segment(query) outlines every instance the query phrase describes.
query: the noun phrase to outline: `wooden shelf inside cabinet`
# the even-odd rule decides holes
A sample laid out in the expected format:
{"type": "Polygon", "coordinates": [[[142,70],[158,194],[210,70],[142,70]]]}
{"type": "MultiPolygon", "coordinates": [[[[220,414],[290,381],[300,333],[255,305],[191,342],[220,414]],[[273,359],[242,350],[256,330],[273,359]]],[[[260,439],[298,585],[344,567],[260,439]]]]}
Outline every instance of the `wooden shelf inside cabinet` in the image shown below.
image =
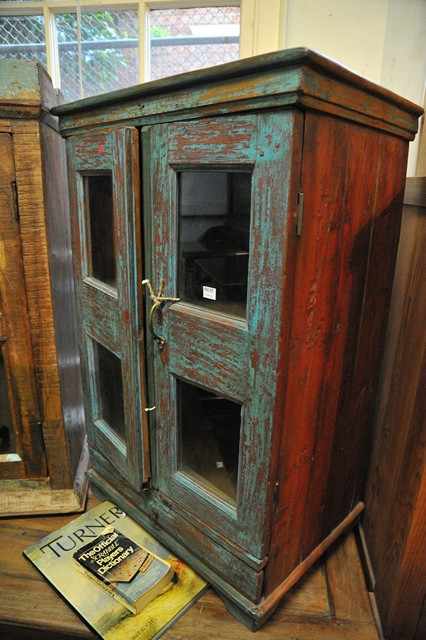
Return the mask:
{"type": "Polygon", "coordinates": [[[46,513],[66,513],[83,510],[86,498],[88,454],[85,436],[76,324],[76,316],[68,207],[65,147],[57,128],[57,121],[47,110],[57,104],[58,98],[44,69],[37,63],[3,59],[0,63],[0,238],[1,242],[0,281],[0,503],[0,516],[46,513]]]}
{"type": "Polygon", "coordinates": [[[398,240],[408,143],[416,134],[421,108],[307,49],[291,49],[154,82],[54,108],[68,148],[71,213],[80,311],[80,340],[93,484],[204,576],[224,598],[233,614],[252,628],[261,627],[287,594],[338,537],[355,524],[362,511],[372,421],[398,240]],[[87,198],[87,181],[95,171],[107,177],[109,198],[87,198]],[[98,264],[99,238],[108,263],[98,264]],[[115,274],[113,289],[106,285],[109,272],[115,274]],[[142,296],[142,281],[152,288],[142,296]],[[102,233],[107,218],[109,235],[102,233]]]}

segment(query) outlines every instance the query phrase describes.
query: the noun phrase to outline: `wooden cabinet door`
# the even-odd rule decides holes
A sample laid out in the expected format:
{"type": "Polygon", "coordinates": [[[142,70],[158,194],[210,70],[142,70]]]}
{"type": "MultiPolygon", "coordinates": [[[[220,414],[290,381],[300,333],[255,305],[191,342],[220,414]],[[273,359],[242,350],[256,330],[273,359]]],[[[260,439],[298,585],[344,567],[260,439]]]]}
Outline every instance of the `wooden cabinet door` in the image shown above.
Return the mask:
{"type": "Polygon", "coordinates": [[[147,334],[151,336],[148,362],[152,364],[152,396],[149,402],[157,407],[150,415],[156,438],[153,482],[159,491],[203,530],[226,539],[257,557],[265,555],[266,525],[272,492],[270,484],[271,444],[277,380],[279,336],[283,314],[282,282],[284,277],[290,202],[295,202],[296,194],[290,185],[299,165],[301,121],[296,113],[290,112],[217,118],[153,126],[143,132],[146,238],[150,238],[151,252],[146,269],[155,296],[161,291],[163,302],[155,307],[147,334]]]}
{"type": "Polygon", "coordinates": [[[21,238],[19,224],[19,206],[14,163],[13,138],[11,133],[0,133],[0,479],[14,479],[32,477],[42,477],[46,475],[45,455],[42,443],[42,424],[37,395],[36,379],[34,367],[22,252],[21,238]]]}
{"type": "Polygon", "coordinates": [[[141,310],[141,242],[140,225],[139,132],[132,128],[122,128],[109,133],[102,133],[74,138],[70,146],[71,195],[72,201],[76,269],[78,273],[78,292],[80,316],[82,362],[88,432],[92,451],[101,453],[137,490],[149,475],[149,458],[144,399],[144,361],[141,310]]]}

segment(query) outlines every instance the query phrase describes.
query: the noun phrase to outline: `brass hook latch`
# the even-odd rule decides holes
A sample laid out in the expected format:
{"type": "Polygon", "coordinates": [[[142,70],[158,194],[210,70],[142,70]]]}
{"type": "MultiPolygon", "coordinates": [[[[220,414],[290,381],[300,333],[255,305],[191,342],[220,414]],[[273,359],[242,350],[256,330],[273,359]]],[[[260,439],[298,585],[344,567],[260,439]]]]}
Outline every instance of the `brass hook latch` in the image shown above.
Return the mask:
{"type": "Polygon", "coordinates": [[[158,344],[160,350],[163,349],[166,343],[166,339],[162,336],[156,333],[154,325],[154,319],[156,312],[160,310],[163,303],[170,302],[178,302],[180,298],[164,296],[163,294],[165,286],[164,280],[162,281],[157,294],[155,292],[148,278],[142,281],[142,285],[147,287],[152,304],[149,315],[149,326],[152,337],[158,344]]]}

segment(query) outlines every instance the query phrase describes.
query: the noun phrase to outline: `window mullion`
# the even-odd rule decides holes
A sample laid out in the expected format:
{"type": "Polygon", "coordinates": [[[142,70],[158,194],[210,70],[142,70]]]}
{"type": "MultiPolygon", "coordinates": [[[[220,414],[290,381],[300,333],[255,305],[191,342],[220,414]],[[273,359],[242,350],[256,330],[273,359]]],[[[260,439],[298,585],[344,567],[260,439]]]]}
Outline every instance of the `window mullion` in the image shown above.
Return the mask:
{"type": "Polygon", "coordinates": [[[139,47],[138,51],[139,59],[139,82],[144,82],[149,79],[149,26],[148,28],[149,10],[147,4],[144,0],[140,0],[138,6],[138,31],[139,47]]]}
{"type": "Polygon", "coordinates": [[[46,48],[47,66],[49,74],[51,77],[54,88],[60,88],[61,84],[60,81],[60,73],[58,48],[55,25],[53,12],[50,9],[46,2],[43,8],[44,24],[46,48]]]}

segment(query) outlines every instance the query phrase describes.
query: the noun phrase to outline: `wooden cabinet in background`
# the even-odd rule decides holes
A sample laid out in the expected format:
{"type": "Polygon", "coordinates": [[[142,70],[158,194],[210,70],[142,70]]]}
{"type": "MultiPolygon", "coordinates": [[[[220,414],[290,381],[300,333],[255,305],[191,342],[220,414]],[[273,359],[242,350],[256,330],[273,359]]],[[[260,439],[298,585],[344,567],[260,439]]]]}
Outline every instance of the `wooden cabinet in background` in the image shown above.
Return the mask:
{"type": "Polygon", "coordinates": [[[226,599],[229,609],[253,627],[260,626],[291,587],[363,510],[365,466],[397,246],[409,140],[415,136],[420,108],[306,49],[292,49],[151,83],[59,107],[61,132],[67,137],[71,204],[80,317],[80,339],[93,483],[206,578],[226,599]]]}
{"type": "Polygon", "coordinates": [[[424,640],[426,636],[426,178],[407,178],[401,233],[379,399],[375,442],[366,498],[365,535],[375,577],[375,594],[384,629],[386,640],[424,640]]]}
{"type": "Polygon", "coordinates": [[[0,64],[0,454],[0,515],[70,512],[82,510],[86,489],[87,446],[85,442],[81,385],[75,325],[75,310],[64,146],[55,120],[47,111],[58,102],[44,68],[34,63],[4,59],[0,64]]]}

